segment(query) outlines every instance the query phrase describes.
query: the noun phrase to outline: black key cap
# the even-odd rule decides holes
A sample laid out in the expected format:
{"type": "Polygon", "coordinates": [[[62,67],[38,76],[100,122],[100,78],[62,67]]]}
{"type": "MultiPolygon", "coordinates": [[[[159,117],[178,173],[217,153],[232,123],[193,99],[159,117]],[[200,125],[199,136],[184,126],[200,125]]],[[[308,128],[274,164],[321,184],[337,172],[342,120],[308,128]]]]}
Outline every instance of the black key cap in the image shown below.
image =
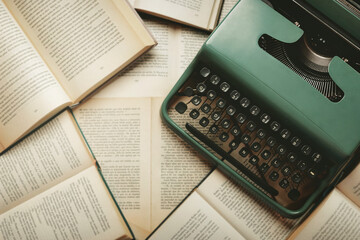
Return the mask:
{"type": "Polygon", "coordinates": [[[321,161],[322,157],[319,153],[315,153],[312,155],[312,159],[315,163],[319,163],[321,161]]]}
{"type": "Polygon", "coordinates": [[[258,152],[261,148],[261,144],[257,142],[255,142],[251,145],[251,149],[256,152],[258,152]]]}
{"type": "Polygon", "coordinates": [[[206,127],[209,123],[209,119],[205,117],[204,117],[200,119],[199,123],[202,127],[206,127]]]}
{"type": "Polygon", "coordinates": [[[290,152],[287,157],[288,161],[292,163],[294,163],[297,159],[297,155],[295,153],[291,152],[290,152]]]}
{"type": "Polygon", "coordinates": [[[277,158],[276,158],[272,160],[271,165],[276,168],[280,167],[281,163],[281,161],[277,158]]]}
{"type": "Polygon", "coordinates": [[[189,97],[193,96],[194,92],[192,88],[191,87],[187,87],[184,91],[184,95],[189,97]]]}
{"type": "Polygon", "coordinates": [[[315,178],[319,173],[319,170],[316,168],[313,168],[309,169],[308,173],[311,178],[315,178]]]}
{"type": "Polygon", "coordinates": [[[234,106],[230,105],[229,105],[226,110],[226,112],[229,116],[233,116],[235,114],[236,110],[234,106]]]}
{"type": "Polygon", "coordinates": [[[217,95],[215,91],[213,90],[209,90],[207,93],[207,98],[212,101],[213,100],[215,99],[217,95]]]}
{"type": "Polygon", "coordinates": [[[284,155],[286,153],[286,149],[285,146],[281,145],[280,144],[277,148],[277,153],[281,154],[279,155],[284,155]]]}
{"type": "Polygon", "coordinates": [[[206,78],[208,75],[209,77],[210,71],[208,68],[204,67],[200,70],[200,74],[204,77],[206,78]]]}
{"type": "Polygon", "coordinates": [[[232,127],[230,131],[231,134],[235,137],[237,137],[241,132],[240,128],[239,127],[235,125],[235,126],[232,127]]]}
{"type": "Polygon", "coordinates": [[[265,113],[261,115],[260,119],[262,123],[266,124],[270,121],[271,117],[267,114],[265,113]]]}
{"type": "Polygon", "coordinates": [[[195,109],[193,109],[189,114],[191,118],[195,119],[199,117],[200,113],[195,109]]]}
{"type": "Polygon", "coordinates": [[[245,144],[247,144],[251,141],[251,137],[249,135],[245,134],[241,137],[241,141],[245,144]]]}
{"type": "Polygon", "coordinates": [[[301,180],[301,175],[298,173],[296,173],[291,177],[293,182],[296,183],[300,183],[302,179],[301,180]]]}
{"type": "Polygon", "coordinates": [[[218,121],[221,117],[221,112],[215,111],[217,112],[213,112],[211,115],[211,117],[214,121],[218,121]]]}
{"type": "Polygon", "coordinates": [[[265,150],[261,153],[261,157],[266,160],[268,160],[270,158],[271,154],[271,152],[267,150],[265,150]]]}
{"type": "Polygon", "coordinates": [[[218,126],[214,125],[212,125],[209,130],[210,133],[216,134],[218,131],[218,126]]]}
{"type": "Polygon", "coordinates": [[[199,83],[196,88],[198,92],[202,93],[205,92],[207,87],[206,86],[204,83],[199,83]]]}
{"type": "Polygon", "coordinates": [[[257,164],[259,160],[258,157],[253,155],[253,156],[250,157],[249,161],[252,165],[256,165],[257,164]]]}
{"type": "Polygon", "coordinates": [[[256,134],[259,139],[264,139],[266,135],[265,131],[263,129],[259,129],[257,132],[257,134],[256,134]]]}
{"type": "Polygon", "coordinates": [[[270,124],[271,131],[272,130],[275,132],[279,131],[280,127],[280,124],[278,122],[274,121],[270,124]]]}
{"type": "Polygon", "coordinates": [[[301,149],[302,153],[307,156],[311,153],[311,147],[307,145],[304,145],[301,149]]]}
{"type": "Polygon", "coordinates": [[[304,161],[300,161],[297,165],[298,168],[302,171],[303,171],[307,168],[307,164],[308,165],[306,161],[302,160],[304,161]]]}
{"type": "Polygon", "coordinates": [[[282,168],[281,172],[282,172],[284,176],[289,176],[291,174],[291,170],[290,167],[286,166],[282,168]]]}
{"type": "Polygon", "coordinates": [[[230,87],[230,85],[226,82],[224,82],[220,84],[220,90],[225,93],[229,91],[230,87]]]}
{"type": "Polygon", "coordinates": [[[288,194],[288,196],[291,200],[296,201],[300,196],[300,192],[296,189],[291,189],[288,194]]]}
{"type": "Polygon", "coordinates": [[[249,153],[249,152],[248,148],[244,147],[239,151],[239,155],[243,157],[246,157],[249,153]]]}
{"type": "Polygon", "coordinates": [[[236,90],[232,90],[234,91],[231,91],[230,95],[231,99],[235,101],[239,99],[240,95],[240,93],[236,90]]]}
{"type": "Polygon", "coordinates": [[[216,75],[212,75],[210,79],[210,81],[213,85],[217,85],[220,81],[220,77],[219,77],[216,75]]]}
{"type": "Polygon", "coordinates": [[[279,186],[284,189],[288,187],[289,185],[289,183],[287,179],[283,179],[279,182],[279,186]]]}
{"type": "Polygon", "coordinates": [[[221,125],[224,129],[228,129],[230,127],[231,123],[232,122],[228,119],[224,119],[221,121],[221,125]]]}
{"type": "Polygon", "coordinates": [[[270,167],[268,164],[264,163],[260,166],[260,172],[264,174],[267,172],[270,167]]]}
{"type": "Polygon", "coordinates": [[[301,139],[297,137],[293,137],[290,142],[294,147],[298,147],[301,143],[301,139]]]}
{"type": "Polygon", "coordinates": [[[256,116],[260,113],[260,108],[255,105],[253,105],[250,109],[250,111],[251,115],[256,116]]]}
{"type": "Polygon", "coordinates": [[[247,129],[251,132],[255,130],[256,129],[256,125],[253,121],[249,121],[246,126],[247,129]]]}
{"type": "Polygon", "coordinates": [[[235,140],[234,140],[230,142],[229,147],[233,150],[237,149],[239,145],[239,143],[235,140]]]}
{"type": "Polygon", "coordinates": [[[204,113],[209,113],[211,109],[211,106],[209,104],[205,103],[201,106],[200,110],[201,109],[204,113]]]}
{"type": "Polygon", "coordinates": [[[225,132],[224,132],[219,135],[219,139],[223,142],[225,142],[229,139],[229,135],[225,132]]]}
{"type": "Polygon", "coordinates": [[[183,114],[187,109],[187,105],[185,103],[181,102],[179,102],[175,107],[175,109],[178,113],[183,114]]]}
{"type": "Polygon", "coordinates": [[[243,108],[247,108],[250,104],[250,100],[245,97],[240,100],[240,104],[243,108]]]}
{"type": "Polygon", "coordinates": [[[272,181],[276,181],[279,177],[279,173],[275,171],[273,171],[269,176],[269,177],[272,181]]]}
{"type": "Polygon", "coordinates": [[[221,109],[225,107],[226,103],[226,101],[224,99],[220,98],[219,98],[216,103],[217,107],[221,108],[221,109]]]}
{"type": "Polygon", "coordinates": [[[283,129],[280,134],[282,138],[286,140],[290,137],[291,133],[288,129],[283,129]]]}
{"type": "Polygon", "coordinates": [[[237,121],[241,124],[243,124],[246,120],[246,115],[245,115],[241,113],[239,113],[236,118],[237,121]]]}
{"type": "Polygon", "coordinates": [[[196,106],[198,106],[201,102],[201,97],[197,96],[196,96],[192,98],[191,102],[196,106]]]}
{"type": "Polygon", "coordinates": [[[269,137],[267,140],[267,145],[271,147],[273,147],[276,143],[276,139],[272,137],[269,137]]]}

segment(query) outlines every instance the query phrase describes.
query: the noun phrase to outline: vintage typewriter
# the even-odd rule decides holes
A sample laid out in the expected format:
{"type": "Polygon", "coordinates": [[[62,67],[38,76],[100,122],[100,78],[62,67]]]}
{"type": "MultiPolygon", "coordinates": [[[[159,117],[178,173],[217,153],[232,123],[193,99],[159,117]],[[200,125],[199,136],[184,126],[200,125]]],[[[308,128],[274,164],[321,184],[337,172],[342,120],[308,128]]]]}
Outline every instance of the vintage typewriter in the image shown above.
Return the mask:
{"type": "Polygon", "coordinates": [[[359,158],[360,130],[360,24],[360,4],[358,0],[334,0],[330,1],[312,0],[305,1],[295,0],[241,0],[208,39],[163,103],[161,114],[164,121],[181,137],[255,195],[284,216],[292,218],[299,217],[317,204],[342,177],[347,168],[354,166],[359,158]]]}

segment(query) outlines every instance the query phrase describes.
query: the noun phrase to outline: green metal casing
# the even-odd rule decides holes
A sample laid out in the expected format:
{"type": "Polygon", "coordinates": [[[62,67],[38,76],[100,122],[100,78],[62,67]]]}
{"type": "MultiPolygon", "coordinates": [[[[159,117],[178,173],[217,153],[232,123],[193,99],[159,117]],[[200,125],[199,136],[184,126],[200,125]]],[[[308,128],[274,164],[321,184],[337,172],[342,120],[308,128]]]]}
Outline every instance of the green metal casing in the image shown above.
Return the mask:
{"type": "Polygon", "coordinates": [[[206,157],[214,162],[219,167],[275,210],[287,217],[294,218],[300,216],[313,206],[314,202],[322,198],[327,190],[331,189],[337,182],[344,166],[354,159],[360,142],[360,113],[357,109],[360,104],[360,74],[344,62],[338,57],[334,57],[329,66],[329,72],[331,77],[344,92],[344,98],[339,102],[331,102],[299,76],[259,47],[258,40],[264,33],[283,42],[290,43],[296,42],[302,35],[303,31],[260,0],[242,0],[234,8],[226,18],[205,43],[197,55],[166,98],[161,109],[161,114],[165,123],[180,136],[206,157]],[[294,128],[316,144],[334,164],[328,179],[319,185],[319,189],[306,202],[300,209],[294,210],[285,208],[268,197],[208,151],[174,122],[167,113],[170,101],[190,75],[199,64],[204,64],[225,73],[233,79],[237,79],[236,85],[259,102],[266,106],[272,106],[276,118],[285,120],[294,128]]]}

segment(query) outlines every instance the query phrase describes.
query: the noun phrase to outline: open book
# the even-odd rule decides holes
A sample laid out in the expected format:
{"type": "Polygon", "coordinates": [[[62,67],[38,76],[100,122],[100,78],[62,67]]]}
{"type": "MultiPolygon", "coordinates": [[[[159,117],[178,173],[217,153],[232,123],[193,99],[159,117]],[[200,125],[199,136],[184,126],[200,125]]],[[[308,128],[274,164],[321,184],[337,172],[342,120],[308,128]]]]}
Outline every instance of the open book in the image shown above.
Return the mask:
{"type": "Polygon", "coordinates": [[[113,98],[107,99],[93,98],[88,100],[74,110],[75,116],[101,167],[108,184],[134,232],[137,239],[144,239],[182,200],[208,173],[210,169],[208,162],[200,158],[196,152],[182,141],[171,131],[162,124],[159,113],[163,98],[113,98]]]}
{"type": "Polygon", "coordinates": [[[135,8],[140,11],[167,19],[184,24],[211,31],[215,28],[218,22],[222,6],[223,0],[184,0],[180,1],[172,0],[129,0],[135,8]]]}
{"type": "Polygon", "coordinates": [[[26,238],[37,239],[131,239],[132,235],[122,214],[106,185],[92,155],[89,150],[73,117],[69,111],[65,111],[34,132],[0,157],[1,192],[0,205],[0,224],[1,228],[0,239],[22,239],[26,238]]]}
{"type": "Polygon", "coordinates": [[[0,0],[0,38],[2,42],[0,46],[0,153],[48,118],[67,106],[75,104],[155,44],[153,39],[132,7],[124,0],[57,1],[28,1],[0,0]]]}

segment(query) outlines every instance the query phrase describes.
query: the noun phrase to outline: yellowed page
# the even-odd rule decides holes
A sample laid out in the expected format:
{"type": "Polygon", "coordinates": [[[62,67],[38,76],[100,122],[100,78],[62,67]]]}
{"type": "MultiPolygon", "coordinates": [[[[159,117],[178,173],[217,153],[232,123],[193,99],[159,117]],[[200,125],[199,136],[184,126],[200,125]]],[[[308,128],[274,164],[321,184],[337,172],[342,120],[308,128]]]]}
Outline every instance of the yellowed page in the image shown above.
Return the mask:
{"type": "Polygon", "coordinates": [[[159,98],[154,98],[152,108],[152,156],[151,154],[152,164],[151,178],[152,186],[151,198],[152,204],[152,217],[151,221],[153,229],[175,208],[194,187],[198,185],[200,181],[204,178],[211,168],[209,162],[201,158],[197,152],[178,137],[166,126],[161,121],[160,114],[160,106],[163,99],[159,98]]]}
{"type": "Polygon", "coordinates": [[[0,225],[1,229],[0,233],[1,239],[64,239],[117,239],[123,236],[131,236],[130,235],[122,217],[103,182],[95,166],[89,168],[40,194],[26,202],[8,211],[0,216],[0,225]]]}
{"type": "Polygon", "coordinates": [[[213,0],[154,0],[150,1],[146,0],[135,0],[134,3],[135,8],[156,15],[179,22],[199,27],[205,29],[209,29],[209,24],[214,6],[216,1],[218,4],[215,9],[219,9],[220,5],[217,1],[213,0]]]}
{"type": "Polygon", "coordinates": [[[360,208],[348,199],[338,190],[334,189],[324,201],[311,215],[291,237],[291,239],[302,240],[314,239],[323,240],[353,239],[359,239],[360,234],[360,230],[359,226],[360,222],[360,208]]]}
{"type": "Polygon", "coordinates": [[[69,112],[64,112],[12,148],[4,154],[0,156],[0,173],[1,177],[0,186],[0,214],[53,186],[88,167],[93,165],[93,159],[88,150],[72,117],[69,112]]]}
{"type": "Polygon", "coordinates": [[[292,220],[284,218],[269,208],[264,204],[254,198],[247,192],[238,185],[233,182],[221,172],[219,170],[215,170],[200,186],[197,190],[200,195],[215,209],[242,235],[247,239],[273,239],[275,240],[286,239],[295,228],[300,220],[292,220]]]}
{"type": "Polygon", "coordinates": [[[352,201],[359,207],[360,207],[360,163],[344,180],[337,185],[337,188],[352,201]]]}
{"type": "Polygon", "coordinates": [[[74,110],[74,114],[102,169],[105,178],[108,183],[110,188],[121,208],[124,212],[129,222],[133,222],[145,230],[150,231],[150,139],[151,135],[150,124],[150,116],[151,100],[146,98],[140,99],[90,99],[86,102],[74,110]]]}
{"type": "Polygon", "coordinates": [[[0,48],[0,151],[2,151],[7,147],[13,143],[33,126],[50,112],[65,105],[70,103],[70,99],[66,95],[33,47],[16,22],[8,11],[4,4],[0,1],[0,37],[1,41],[0,48]]]}
{"type": "Polygon", "coordinates": [[[160,227],[149,239],[151,240],[174,239],[200,239],[217,240],[221,239],[226,240],[245,240],[245,238],[238,232],[215,210],[195,191],[190,195],[160,227]]]}
{"type": "Polygon", "coordinates": [[[103,98],[112,97],[162,97],[168,94],[187,66],[194,57],[209,34],[203,32],[197,31],[188,27],[182,27],[173,23],[165,21],[152,17],[144,16],[144,21],[146,26],[156,38],[158,42],[157,46],[141,57],[128,68],[123,71],[107,86],[97,93],[95,97],[103,98]]]}
{"type": "Polygon", "coordinates": [[[224,0],[222,10],[220,16],[220,23],[223,20],[230,11],[235,5],[235,4],[240,1],[238,0],[224,0]]]}
{"type": "Polygon", "coordinates": [[[133,29],[124,16],[130,12],[134,15],[133,10],[122,0],[123,7],[121,10],[110,0],[68,1],[51,1],[41,0],[27,1],[5,0],[6,4],[35,46],[73,101],[77,102],[98,86],[132,61],[149,47],[138,37],[138,33],[133,29]]]}

